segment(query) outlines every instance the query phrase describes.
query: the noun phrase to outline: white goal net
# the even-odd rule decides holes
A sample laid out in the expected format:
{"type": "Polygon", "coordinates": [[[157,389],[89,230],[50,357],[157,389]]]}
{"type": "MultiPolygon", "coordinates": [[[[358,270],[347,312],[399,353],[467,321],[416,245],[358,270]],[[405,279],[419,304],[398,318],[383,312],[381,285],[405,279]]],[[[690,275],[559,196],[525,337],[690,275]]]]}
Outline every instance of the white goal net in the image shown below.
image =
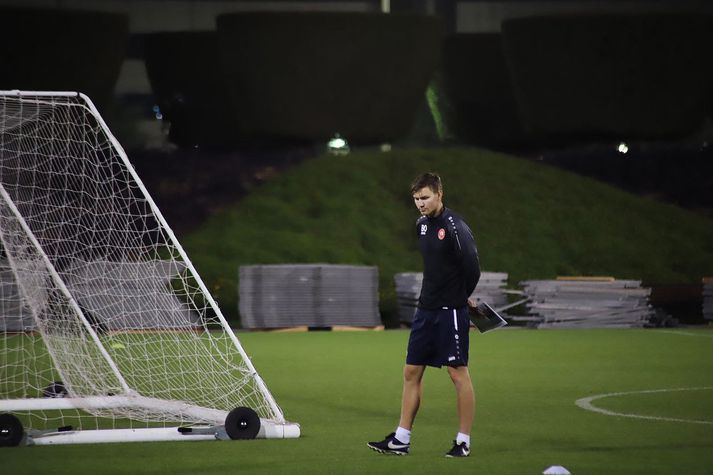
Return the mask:
{"type": "Polygon", "coordinates": [[[0,91],[0,413],[13,413],[36,440],[43,434],[68,425],[64,432],[92,429],[126,429],[221,425],[232,409],[243,406],[254,410],[261,420],[261,437],[299,436],[297,425],[286,423],[281,411],[127,159],[124,152],[88,98],[80,94],[0,91]]]}

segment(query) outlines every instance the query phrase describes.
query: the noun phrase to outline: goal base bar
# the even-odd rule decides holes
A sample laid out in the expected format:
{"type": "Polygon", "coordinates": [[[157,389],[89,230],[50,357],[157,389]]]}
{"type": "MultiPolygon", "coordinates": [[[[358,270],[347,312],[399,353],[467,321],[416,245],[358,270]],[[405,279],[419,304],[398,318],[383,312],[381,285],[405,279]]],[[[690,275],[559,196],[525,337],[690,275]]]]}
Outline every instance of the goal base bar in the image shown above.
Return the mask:
{"type": "Polygon", "coordinates": [[[184,441],[217,440],[214,434],[184,434],[179,432],[177,427],[167,428],[113,429],[101,429],[68,431],[47,433],[36,437],[28,436],[26,445],[58,445],[81,444],[135,442],[170,441],[184,441]]]}
{"type": "MultiPolygon", "coordinates": [[[[57,445],[80,444],[116,443],[167,441],[200,441],[219,440],[216,434],[196,433],[181,433],[177,427],[164,428],[109,429],[101,429],[69,431],[46,433],[36,437],[28,436],[26,445],[57,445]]],[[[291,423],[279,424],[269,421],[261,421],[261,428],[256,438],[298,438],[300,434],[299,424],[291,423]]]]}
{"type": "MultiPolygon", "coordinates": [[[[214,440],[226,438],[218,435],[229,412],[216,409],[206,408],[179,401],[165,400],[132,395],[130,396],[99,396],[79,398],[35,398],[8,400],[0,400],[0,412],[15,412],[72,409],[86,410],[93,409],[128,408],[126,407],[170,410],[174,414],[182,414],[211,425],[201,427],[199,431],[179,431],[179,427],[74,430],[49,432],[28,436],[28,445],[76,444],[89,443],[214,440]]],[[[284,421],[277,421],[260,418],[260,428],[255,438],[268,439],[300,438],[300,424],[284,421]]]]}

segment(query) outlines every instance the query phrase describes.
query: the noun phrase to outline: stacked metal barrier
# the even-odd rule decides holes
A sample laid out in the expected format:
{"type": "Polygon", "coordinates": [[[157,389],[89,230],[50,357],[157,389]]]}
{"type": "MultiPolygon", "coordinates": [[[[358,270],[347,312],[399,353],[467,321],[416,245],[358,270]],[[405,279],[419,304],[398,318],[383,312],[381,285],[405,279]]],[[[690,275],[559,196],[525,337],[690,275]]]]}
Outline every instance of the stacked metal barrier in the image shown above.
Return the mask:
{"type": "Polygon", "coordinates": [[[0,332],[18,332],[29,331],[35,328],[34,320],[29,310],[22,303],[18,291],[14,275],[7,261],[0,259],[0,332]]]}
{"type": "MultiPolygon", "coordinates": [[[[197,324],[197,317],[173,294],[168,291],[169,284],[182,267],[163,261],[145,262],[84,261],[75,267],[66,282],[67,287],[73,294],[88,321],[102,331],[179,328],[197,324]]],[[[0,331],[18,332],[35,330],[36,324],[29,309],[22,303],[14,275],[7,261],[0,260],[0,331]]]]}
{"type": "Polygon", "coordinates": [[[281,265],[259,265],[241,266],[239,270],[239,290],[241,323],[244,328],[332,327],[337,326],[375,327],[381,325],[378,303],[378,267],[364,266],[316,264],[285,264],[281,265]]]}
{"type": "Polygon", "coordinates": [[[561,278],[557,280],[534,280],[521,282],[525,293],[529,299],[527,306],[530,317],[530,325],[540,328],[555,327],[580,328],[605,327],[643,327],[654,315],[654,310],[649,304],[650,289],[641,287],[641,282],[634,280],[618,280],[611,278],[561,278]]]}
{"type": "MultiPolygon", "coordinates": [[[[421,289],[421,286],[423,277],[422,273],[411,272],[395,274],[394,278],[395,282],[398,306],[399,318],[402,323],[410,324],[413,319],[421,289]]],[[[471,297],[477,300],[483,300],[489,304],[492,308],[498,308],[507,304],[507,296],[505,290],[508,277],[508,273],[494,272],[482,272],[479,282],[471,297]]]]}
{"type": "Polygon", "coordinates": [[[702,280],[702,289],[703,296],[702,311],[704,319],[711,324],[713,324],[713,277],[707,277],[702,280]]]}

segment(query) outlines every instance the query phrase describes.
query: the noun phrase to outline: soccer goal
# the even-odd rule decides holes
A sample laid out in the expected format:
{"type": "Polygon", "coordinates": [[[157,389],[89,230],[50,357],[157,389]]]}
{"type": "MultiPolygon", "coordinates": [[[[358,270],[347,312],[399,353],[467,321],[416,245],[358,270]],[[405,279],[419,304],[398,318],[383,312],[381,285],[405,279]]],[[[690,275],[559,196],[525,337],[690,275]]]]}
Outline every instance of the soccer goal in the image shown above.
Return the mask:
{"type": "Polygon", "coordinates": [[[272,438],[299,438],[299,424],[287,422],[282,412],[126,156],[89,98],[80,93],[15,91],[0,91],[0,445],[86,443],[125,441],[272,438]]]}

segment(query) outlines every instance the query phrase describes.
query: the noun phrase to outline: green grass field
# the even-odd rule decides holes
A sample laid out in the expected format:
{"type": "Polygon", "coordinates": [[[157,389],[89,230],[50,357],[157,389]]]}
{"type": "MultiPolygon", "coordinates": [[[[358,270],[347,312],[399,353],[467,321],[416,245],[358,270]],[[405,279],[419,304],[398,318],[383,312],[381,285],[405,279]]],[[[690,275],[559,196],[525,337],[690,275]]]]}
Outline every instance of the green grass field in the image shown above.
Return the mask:
{"type": "Polygon", "coordinates": [[[241,333],[239,337],[289,419],[301,423],[303,436],[299,439],[214,442],[157,443],[1,448],[2,472],[9,474],[136,474],[389,473],[538,474],[551,465],[564,465],[574,474],[710,474],[713,463],[713,331],[700,329],[630,330],[505,330],[483,335],[471,333],[471,372],[476,386],[477,406],[471,458],[460,460],[443,458],[457,427],[452,386],[445,370],[430,369],[426,372],[424,397],[415,428],[409,457],[384,456],[368,450],[365,442],[381,438],[396,427],[399,412],[402,366],[408,333],[402,330],[381,332],[241,333]],[[609,416],[581,409],[574,404],[580,398],[623,392],[633,393],[594,400],[595,407],[624,414],[700,421],[700,423],[609,416]],[[686,389],[681,391],[636,393],[655,389],[686,389]]]}

